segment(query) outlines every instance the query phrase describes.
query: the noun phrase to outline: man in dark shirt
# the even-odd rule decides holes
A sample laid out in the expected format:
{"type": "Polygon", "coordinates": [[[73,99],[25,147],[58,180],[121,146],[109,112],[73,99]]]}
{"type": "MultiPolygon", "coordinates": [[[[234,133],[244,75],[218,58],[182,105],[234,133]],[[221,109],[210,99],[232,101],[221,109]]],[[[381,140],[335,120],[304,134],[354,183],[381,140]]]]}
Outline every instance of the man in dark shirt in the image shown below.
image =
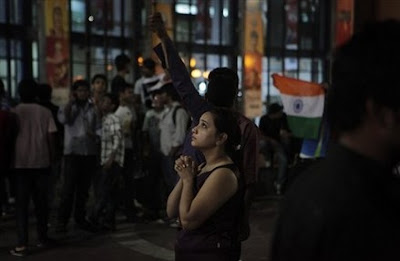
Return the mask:
{"type": "Polygon", "coordinates": [[[126,78],[125,80],[126,75],[130,73],[129,67],[131,62],[131,60],[128,56],[124,54],[120,54],[114,59],[114,63],[117,70],[117,75],[112,79],[111,86],[111,93],[118,96],[119,92],[119,88],[127,85],[126,78]]]}
{"type": "Polygon", "coordinates": [[[291,134],[289,128],[286,115],[283,111],[283,107],[277,103],[272,103],[268,108],[267,114],[261,117],[260,122],[259,128],[262,134],[262,145],[261,151],[266,154],[275,156],[278,161],[278,172],[275,184],[276,193],[280,195],[285,184],[287,180],[287,173],[288,165],[289,161],[290,139],[291,134]]]}
{"type": "Polygon", "coordinates": [[[277,224],[272,246],[271,260],[400,260],[400,179],[392,174],[400,159],[400,81],[398,75],[398,62],[400,58],[400,21],[385,21],[368,25],[365,29],[357,33],[335,53],[332,76],[332,85],[328,92],[328,120],[336,134],[337,143],[330,148],[326,158],[298,177],[287,193],[277,224]]]}

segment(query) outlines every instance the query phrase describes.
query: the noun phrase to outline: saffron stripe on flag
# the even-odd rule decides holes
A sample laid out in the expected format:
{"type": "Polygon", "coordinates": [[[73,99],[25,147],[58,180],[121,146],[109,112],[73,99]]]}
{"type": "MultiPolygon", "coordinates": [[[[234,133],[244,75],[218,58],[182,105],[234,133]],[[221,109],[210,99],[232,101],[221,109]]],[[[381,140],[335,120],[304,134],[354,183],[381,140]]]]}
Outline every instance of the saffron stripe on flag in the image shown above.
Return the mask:
{"type": "Polygon", "coordinates": [[[319,84],[300,80],[286,77],[278,75],[279,74],[273,74],[272,77],[274,86],[276,86],[282,94],[285,94],[295,96],[311,96],[324,95],[324,92],[323,88],[319,84]],[[301,88],[298,87],[301,86],[301,88]]]}
{"type": "Polygon", "coordinates": [[[321,117],[315,118],[302,117],[292,116],[288,115],[287,117],[288,123],[293,135],[296,137],[303,138],[317,139],[318,137],[320,124],[321,124],[321,117]]]}

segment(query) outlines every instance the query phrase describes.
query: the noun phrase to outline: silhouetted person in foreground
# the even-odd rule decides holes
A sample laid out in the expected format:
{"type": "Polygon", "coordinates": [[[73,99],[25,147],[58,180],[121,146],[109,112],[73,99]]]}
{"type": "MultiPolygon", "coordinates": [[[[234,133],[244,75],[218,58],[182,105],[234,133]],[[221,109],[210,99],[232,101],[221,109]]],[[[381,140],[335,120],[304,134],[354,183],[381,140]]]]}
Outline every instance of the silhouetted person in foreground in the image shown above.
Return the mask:
{"type": "Polygon", "coordinates": [[[398,164],[400,157],[400,80],[398,76],[400,53],[400,22],[388,21],[369,25],[364,30],[357,33],[346,43],[337,50],[333,64],[332,85],[328,92],[328,120],[332,125],[337,143],[330,147],[326,158],[314,166],[296,180],[288,192],[277,223],[276,232],[273,239],[271,260],[400,260],[400,179],[393,175],[393,169],[398,164]]]}

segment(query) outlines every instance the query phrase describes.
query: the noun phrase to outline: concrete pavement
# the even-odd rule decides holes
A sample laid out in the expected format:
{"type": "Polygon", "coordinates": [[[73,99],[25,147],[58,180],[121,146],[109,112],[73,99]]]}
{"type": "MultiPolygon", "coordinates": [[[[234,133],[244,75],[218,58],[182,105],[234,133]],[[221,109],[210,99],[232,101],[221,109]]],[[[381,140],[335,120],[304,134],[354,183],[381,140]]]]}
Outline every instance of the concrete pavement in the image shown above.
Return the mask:
{"type": "MultiPolygon", "coordinates": [[[[32,254],[24,258],[24,260],[35,261],[64,261],[97,260],[95,261],[118,260],[163,261],[174,260],[174,255],[173,248],[176,230],[164,224],[148,223],[150,224],[133,224],[120,222],[117,226],[117,231],[113,233],[99,233],[95,234],[77,229],[73,229],[72,224],[67,234],[56,234],[53,227],[49,227],[49,236],[55,239],[57,243],[54,247],[43,250],[34,247],[36,235],[35,229],[34,218],[30,218],[30,243],[32,246],[32,254]]],[[[279,203],[279,198],[273,197],[259,197],[254,203],[251,212],[251,235],[249,239],[243,243],[242,252],[242,261],[255,261],[268,260],[268,253],[271,237],[279,203]]],[[[13,218],[9,217],[0,221],[0,260],[5,261],[22,259],[19,257],[12,256],[7,252],[15,245],[16,241],[15,222],[13,218]]]]}

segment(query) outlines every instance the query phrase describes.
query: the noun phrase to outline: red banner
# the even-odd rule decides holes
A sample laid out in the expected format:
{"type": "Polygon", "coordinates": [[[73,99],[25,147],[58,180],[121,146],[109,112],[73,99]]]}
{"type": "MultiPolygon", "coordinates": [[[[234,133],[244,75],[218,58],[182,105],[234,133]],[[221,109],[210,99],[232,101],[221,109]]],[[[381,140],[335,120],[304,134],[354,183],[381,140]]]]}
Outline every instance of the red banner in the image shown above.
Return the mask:
{"type": "Polygon", "coordinates": [[[336,13],[336,17],[335,40],[335,45],[338,46],[342,44],[350,38],[353,33],[353,28],[354,6],[354,0],[337,0],[336,13]]]}
{"type": "Polygon", "coordinates": [[[55,0],[53,1],[45,1],[46,29],[46,62],[47,82],[54,88],[67,88],[69,85],[69,79],[70,75],[69,70],[69,31],[68,0],[55,0]]]}

